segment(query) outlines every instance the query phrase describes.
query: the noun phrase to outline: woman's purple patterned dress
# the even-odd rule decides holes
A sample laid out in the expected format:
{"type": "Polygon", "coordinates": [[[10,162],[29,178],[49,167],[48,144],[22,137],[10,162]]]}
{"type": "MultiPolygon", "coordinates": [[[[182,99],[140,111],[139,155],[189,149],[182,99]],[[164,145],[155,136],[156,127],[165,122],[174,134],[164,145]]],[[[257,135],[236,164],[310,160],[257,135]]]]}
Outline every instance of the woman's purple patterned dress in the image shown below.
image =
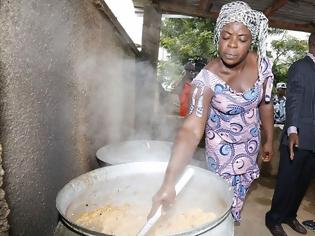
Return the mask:
{"type": "Polygon", "coordinates": [[[206,156],[209,169],[222,177],[231,184],[234,190],[234,195],[232,209],[232,214],[236,222],[240,220],[240,213],[249,187],[253,180],[259,177],[259,169],[257,163],[257,158],[260,146],[260,120],[258,106],[263,97],[264,91],[263,87],[266,80],[266,88],[265,97],[266,101],[270,101],[271,91],[273,79],[273,75],[271,71],[271,65],[268,59],[262,59],[260,62],[259,77],[252,88],[242,93],[235,91],[220,78],[207,69],[203,69],[192,82],[196,87],[208,87],[213,91],[214,95],[210,104],[208,119],[206,125],[206,156]]]}

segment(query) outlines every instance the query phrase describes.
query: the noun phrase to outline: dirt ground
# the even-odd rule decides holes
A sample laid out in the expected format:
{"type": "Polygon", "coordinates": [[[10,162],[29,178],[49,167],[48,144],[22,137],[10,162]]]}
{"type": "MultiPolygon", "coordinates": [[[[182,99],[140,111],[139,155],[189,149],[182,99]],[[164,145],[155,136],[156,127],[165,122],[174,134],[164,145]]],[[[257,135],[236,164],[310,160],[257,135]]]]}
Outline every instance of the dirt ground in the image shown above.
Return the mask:
{"type": "MultiPolygon", "coordinates": [[[[265,213],[270,209],[273,192],[276,181],[274,177],[261,177],[253,183],[248,194],[242,213],[242,221],[240,225],[235,227],[235,236],[270,236],[271,234],[265,226],[264,220],[265,218],[265,213]]],[[[304,199],[303,200],[298,213],[298,220],[302,221],[310,219],[315,220],[315,179],[311,185],[304,199]]],[[[300,236],[302,235],[292,230],[288,225],[283,225],[284,228],[288,236],[300,236]]],[[[315,232],[308,230],[307,236],[315,236],[315,232]]]]}

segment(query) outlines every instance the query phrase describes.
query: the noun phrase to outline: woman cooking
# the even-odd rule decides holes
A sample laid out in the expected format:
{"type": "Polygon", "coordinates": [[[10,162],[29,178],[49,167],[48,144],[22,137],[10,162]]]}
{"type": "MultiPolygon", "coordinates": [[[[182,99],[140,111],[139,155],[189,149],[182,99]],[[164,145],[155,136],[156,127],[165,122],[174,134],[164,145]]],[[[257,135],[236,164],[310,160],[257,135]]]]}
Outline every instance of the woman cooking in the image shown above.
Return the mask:
{"type": "Polygon", "coordinates": [[[270,62],[266,56],[267,18],[260,12],[253,10],[244,2],[237,1],[223,5],[217,19],[215,31],[215,41],[218,47],[218,57],[212,60],[208,64],[196,77],[193,82],[190,111],[176,137],[171,156],[162,185],[153,198],[153,204],[149,217],[153,215],[159,205],[167,206],[175,200],[175,191],[174,187],[177,179],[191,159],[196,148],[205,130],[206,154],[209,169],[223,178],[233,187],[234,193],[232,212],[235,221],[240,222],[240,213],[249,187],[253,180],[259,177],[259,169],[257,165],[257,158],[260,146],[260,127],[261,125],[266,136],[262,147],[262,155],[263,161],[270,161],[272,156],[273,122],[273,107],[270,102],[273,78],[270,62]],[[250,50],[254,44],[257,48],[257,53],[250,50]]]}

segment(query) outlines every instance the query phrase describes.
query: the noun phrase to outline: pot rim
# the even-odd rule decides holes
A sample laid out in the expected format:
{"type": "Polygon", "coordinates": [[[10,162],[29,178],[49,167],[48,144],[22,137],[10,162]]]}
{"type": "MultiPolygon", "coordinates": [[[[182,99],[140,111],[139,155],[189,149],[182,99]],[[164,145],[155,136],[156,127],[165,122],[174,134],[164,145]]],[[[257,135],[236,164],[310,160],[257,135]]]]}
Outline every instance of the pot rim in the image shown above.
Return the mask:
{"type": "MultiPolygon", "coordinates": [[[[56,207],[58,211],[61,216],[63,222],[72,229],[81,234],[88,236],[111,236],[108,234],[102,233],[88,229],[77,224],[72,221],[66,217],[61,208],[60,203],[62,196],[66,190],[66,186],[75,186],[75,182],[79,181],[79,179],[92,174],[96,174],[99,172],[103,171],[104,168],[109,169],[116,169],[120,167],[127,167],[131,165],[133,166],[140,166],[145,165],[149,166],[153,165],[153,166],[166,169],[168,162],[133,162],[131,163],[126,163],[114,165],[98,168],[89,172],[83,174],[73,179],[64,186],[58,193],[56,199],[56,207]]],[[[193,229],[178,233],[165,236],[179,236],[198,235],[208,231],[212,229],[222,223],[229,215],[231,211],[232,203],[232,198],[230,204],[229,208],[225,210],[223,214],[219,217],[211,221],[201,225],[193,229]]],[[[231,193],[231,188],[229,187],[227,182],[226,182],[220,177],[212,172],[196,166],[189,165],[186,167],[197,169],[198,171],[205,172],[212,175],[213,177],[217,179],[221,182],[228,186],[228,189],[231,193]]]]}

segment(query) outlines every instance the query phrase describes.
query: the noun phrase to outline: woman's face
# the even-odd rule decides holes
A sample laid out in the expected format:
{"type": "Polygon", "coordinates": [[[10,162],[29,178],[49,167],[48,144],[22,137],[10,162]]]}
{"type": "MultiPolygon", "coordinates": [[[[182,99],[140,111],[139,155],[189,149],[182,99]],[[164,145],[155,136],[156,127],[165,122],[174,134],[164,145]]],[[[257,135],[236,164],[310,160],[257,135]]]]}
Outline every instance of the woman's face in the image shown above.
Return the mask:
{"type": "Polygon", "coordinates": [[[224,63],[231,66],[236,65],[242,62],[246,57],[249,51],[252,39],[251,33],[247,27],[243,23],[237,22],[232,22],[234,23],[229,23],[224,26],[220,35],[219,44],[219,54],[224,63]]]}

